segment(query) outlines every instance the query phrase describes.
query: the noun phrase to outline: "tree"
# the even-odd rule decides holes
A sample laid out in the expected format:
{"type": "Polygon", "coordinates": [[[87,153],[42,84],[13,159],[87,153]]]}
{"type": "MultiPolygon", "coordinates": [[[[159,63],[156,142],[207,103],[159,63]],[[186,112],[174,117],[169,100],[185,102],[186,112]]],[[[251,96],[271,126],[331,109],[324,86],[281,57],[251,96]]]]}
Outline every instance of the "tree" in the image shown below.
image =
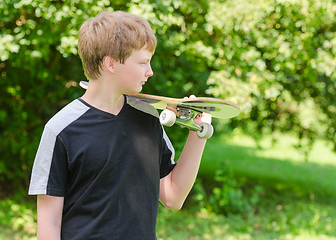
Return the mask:
{"type": "MultiPolygon", "coordinates": [[[[85,79],[77,52],[77,36],[80,25],[88,18],[103,10],[122,10],[137,14],[149,20],[158,38],[158,47],[152,61],[154,75],[146,85],[144,92],[177,97],[187,96],[191,94],[202,95],[206,94],[230,100],[241,105],[242,114],[231,122],[232,127],[240,127],[254,136],[277,130],[297,132],[299,138],[312,140],[318,137],[328,138],[336,146],[335,61],[333,57],[336,53],[335,28],[335,4],[330,0],[315,1],[309,0],[264,0],[256,2],[251,0],[198,0],[140,0],[127,1],[89,0],[83,1],[5,0],[0,3],[1,28],[0,39],[0,142],[0,182],[10,182],[17,186],[22,185],[27,186],[33,160],[42,131],[43,126],[50,117],[72,99],[80,96],[84,91],[77,86],[79,81],[85,79]]],[[[172,129],[176,142],[181,141],[181,131],[172,129]]]]}
{"type": "Polygon", "coordinates": [[[6,0],[0,3],[1,26],[3,30],[0,34],[0,70],[1,74],[0,89],[1,108],[0,113],[0,140],[2,144],[0,151],[0,182],[10,182],[7,186],[27,186],[34,157],[42,131],[43,126],[53,114],[71,100],[81,95],[83,90],[78,87],[78,82],[85,79],[77,52],[77,36],[80,25],[88,18],[94,16],[99,12],[105,10],[123,10],[135,13],[149,20],[158,36],[159,44],[156,57],[153,62],[153,68],[158,72],[145,91],[154,93],[159,92],[164,95],[173,95],[204,92],[208,74],[206,64],[202,61],[194,61],[193,55],[200,54],[193,50],[192,44],[196,37],[191,29],[186,30],[187,25],[193,25],[196,15],[188,9],[194,4],[200,7],[206,6],[206,2],[192,1],[188,3],[181,1],[135,1],[127,3],[123,1],[95,1],[91,0],[83,1],[46,1],[42,0],[30,1],[20,1],[6,0]],[[184,22],[184,17],[189,17],[188,21],[184,22]],[[186,43],[191,37],[190,46],[186,43]]]}
{"type": "Polygon", "coordinates": [[[239,0],[222,2],[214,1],[210,3],[210,11],[207,17],[212,24],[211,34],[219,40],[215,42],[218,55],[212,65],[215,70],[211,74],[208,80],[209,88],[208,93],[219,97],[230,98],[241,104],[243,114],[236,123],[252,134],[277,131],[294,131],[302,141],[306,140],[306,146],[310,146],[316,138],[322,137],[331,140],[336,151],[336,94],[336,62],[334,58],[336,51],[336,22],[335,18],[336,6],[333,1],[291,0],[279,0],[273,1],[265,0],[256,2],[252,1],[239,0]]]}
{"type": "Polygon", "coordinates": [[[0,35],[0,57],[1,61],[0,68],[1,75],[0,84],[0,99],[1,104],[0,117],[0,139],[1,143],[0,154],[0,182],[7,182],[9,187],[13,184],[27,186],[34,157],[42,131],[43,126],[49,118],[67,102],[78,96],[78,90],[74,88],[79,80],[84,78],[77,54],[77,35],[79,26],[85,19],[103,9],[108,2],[101,2],[97,5],[92,1],[72,1],[68,4],[58,1],[15,1],[7,0],[0,3],[1,28],[3,29],[0,35]]]}

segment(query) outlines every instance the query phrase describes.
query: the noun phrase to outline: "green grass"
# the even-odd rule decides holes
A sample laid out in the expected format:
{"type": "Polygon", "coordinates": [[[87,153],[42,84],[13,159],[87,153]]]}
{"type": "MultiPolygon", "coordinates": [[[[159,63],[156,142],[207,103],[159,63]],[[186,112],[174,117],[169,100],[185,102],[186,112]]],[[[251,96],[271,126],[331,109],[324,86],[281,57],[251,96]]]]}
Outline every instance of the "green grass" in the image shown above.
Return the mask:
{"type": "MultiPolygon", "coordinates": [[[[204,153],[199,175],[206,187],[211,188],[216,170],[221,169],[228,169],[243,188],[246,193],[255,186],[262,186],[261,198],[253,210],[238,214],[219,215],[213,213],[204,208],[196,206],[190,197],[181,211],[176,212],[160,207],[157,230],[159,240],[205,240],[209,239],[250,240],[336,240],[336,154],[330,151],[324,142],[317,142],[306,161],[303,154],[291,145],[296,141],[291,136],[279,135],[275,137],[280,141],[272,145],[272,139],[268,137],[263,139],[260,144],[262,148],[257,147],[253,140],[249,137],[238,134],[237,135],[216,137],[210,139],[204,153]]],[[[36,230],[35,203],[18,204],[16,200],[4,199],[0,206],[5,210],[0,215],[0,239],[6,240],[27,239],[33,239],[36,230]]]]}
{"type": "Polygon", "coordinates": [[[231,239],[238,240],[242,239],[279,240],[336,240],[336,181],[336,154],[332,152],[324,142],[318,140],[309,156],[308,161],[304,157],[303,153],[294,148],[295,140],[292,136],[277,135],[278,142],[273,145],[271,137],[265,138],[260,144],[260,149],[250,137],[239,135],[229,137],[219,137],[210,139],[204,153],[199,177],[210,186],[217,169],[226,168],[235,176],[246,191],[257,185],[261,186],[263,190],[263,195],[254,211],[241,214],[224,216],[210,213],[203,208],[193,212],[194,207],[187,202],[184,209],[177,213],[161,208],[158,224],[158,235],[160,240],[167,239],[231,239]]]}
{"type": "Polygon", "coordinates": [[[219,240],[226,239],[239,240],[243,239],[256,240],[274,240],[272,239],[285,240],[299,239],[306,240],[320,240],[324,239],[331,240],[336,240],[336,233],[334,229],[336,222],[334,218],[336,211],[332,206],[324,206],[316,204],[294,202],[284,205],[271,204],[263,207],[258,214],[232,215],[226,217],[205,212],[199,211],[200,212],[186,211],[175,212],[161,208],[158,223],[158,240],[186,239],[191,240],[219,240]]]}
{"type": "Polygon", "coordinates": [[[336,169],[336,154],[327,147],[325,143],[321,141],[317,141],[310,155],[308,161],[304,160],[304,155],[292,146],[296,142],[293,137],[285,135],[274,136],[278,139],[278,143],[272,144],[271,138],[265,138],[261,143],[262,148],[257,147],[254,141],[250,137],[239,135],[235,135],[230,139],[222,137],[210,141],[205,151],[199,175],[211,177],[217,168],[229,168],[235,175],[243,181],[248,181],[252,184],[259,184],[273,190],[285,192],[286,190],[289,194],[304,195],[308,195],[324,201],[336,201],[336,169]]]}

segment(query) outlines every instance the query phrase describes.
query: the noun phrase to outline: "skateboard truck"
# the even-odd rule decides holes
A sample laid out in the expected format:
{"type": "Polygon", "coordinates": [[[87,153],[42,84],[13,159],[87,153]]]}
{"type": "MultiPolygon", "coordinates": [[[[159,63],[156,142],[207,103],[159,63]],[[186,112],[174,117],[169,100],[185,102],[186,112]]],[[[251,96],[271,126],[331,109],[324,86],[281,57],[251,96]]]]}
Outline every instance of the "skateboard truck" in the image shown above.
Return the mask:
{"type": "Polygon", "coordinates": [[[202,112],[199,112],[191,109],[187,107],[179,106],[177,106],[176,109],[177,111],[177,115],[172,111],[168,109],[163,110],[160,115],[160,120],[161,124],[167,126],[171,126],[175,123],[183,127],[186,127],[192,130],[197,131],[197,133],[200,138],[207,139],[211,137],[213,133],[213,127],[211,124],[207,123],[204,122],[199,125],[194,122],[194,120],[197,116],[202,114],[202,112]]]}

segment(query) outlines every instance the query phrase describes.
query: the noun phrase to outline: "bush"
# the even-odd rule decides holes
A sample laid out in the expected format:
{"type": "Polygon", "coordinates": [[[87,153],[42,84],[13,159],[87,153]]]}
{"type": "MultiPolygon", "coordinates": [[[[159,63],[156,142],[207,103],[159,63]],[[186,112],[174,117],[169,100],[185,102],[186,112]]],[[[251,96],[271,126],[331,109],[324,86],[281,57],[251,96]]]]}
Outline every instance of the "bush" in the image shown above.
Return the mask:
{"type": "Polygon", "coordinates": [[[202,179],[198,179],[195,183],[192,198],[197,204],[198,207],[214,213],[227,215],[230,214],[237,214],[250,212],[254,210],[259,202],[261,197],[263,193],[263,188],[257,185],[252,189],[250,191],[244,190],[242,186],[238,181],[234,179],[233,174],[229,170],[225,169],[218,169],[215,173],[214,180],[213,184],[204,184],[202,179]],[[208,186],[214,187],[209,189],[208,186]]]}

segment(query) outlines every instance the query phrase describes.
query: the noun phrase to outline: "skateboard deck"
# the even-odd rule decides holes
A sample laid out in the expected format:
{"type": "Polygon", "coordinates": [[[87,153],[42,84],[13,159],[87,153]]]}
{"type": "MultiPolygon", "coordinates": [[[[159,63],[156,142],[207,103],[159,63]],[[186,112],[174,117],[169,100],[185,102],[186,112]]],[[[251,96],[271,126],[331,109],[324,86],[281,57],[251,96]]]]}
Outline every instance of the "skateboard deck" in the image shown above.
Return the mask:
{"type": "MultiPolygon", "coordinates": [[[[206,113],[211,114],[212,118],[224,119],[228,119],[237,116],[240,112],[239,106],[229,101],[217,98],[203,97],[177,98],[166,97],[146,94],[137,93],[139,94],[127,94],[127,97],[136,101],[144,102],[154,107],[155,109],[164,110],[160,116],[160,120],[163,125],[171,126],[175,123],[174,119],[172,123],[164,124],[163,117],[166,118],[165,114],[167,114],[166,109],[168,107],[176,108],[177,115],[176,123],[183,126],[187,127],[193,130],[199,130],[202,128],[194,123],[193,119],[199,114],[206,113]]],[[[87,81],[81,81],[80,86],[86,89],[89,84],[87,81]]]]}
{"type": "MultiPolygon", "coordinates": [[[[205,97],[185,98],[187,99],[181,98],[175,98],[159,96],[139,93],[137,94],[128,94],[127,96],[136,100],[142,101],[147,103],[151,105],[155,108],[161,110],[166,109],[168,105],[187,108],[201,113],[205,112],[211,114],[213,118],[225,119],[229,119],[235,117],[240,113],[240,109],[238,105],[229,101],[221,99],[215,98],[205,97]]],[[[84,81],[80,82],[81,87],[86,88],[88,87],[88,82],[84,81]]]]}

